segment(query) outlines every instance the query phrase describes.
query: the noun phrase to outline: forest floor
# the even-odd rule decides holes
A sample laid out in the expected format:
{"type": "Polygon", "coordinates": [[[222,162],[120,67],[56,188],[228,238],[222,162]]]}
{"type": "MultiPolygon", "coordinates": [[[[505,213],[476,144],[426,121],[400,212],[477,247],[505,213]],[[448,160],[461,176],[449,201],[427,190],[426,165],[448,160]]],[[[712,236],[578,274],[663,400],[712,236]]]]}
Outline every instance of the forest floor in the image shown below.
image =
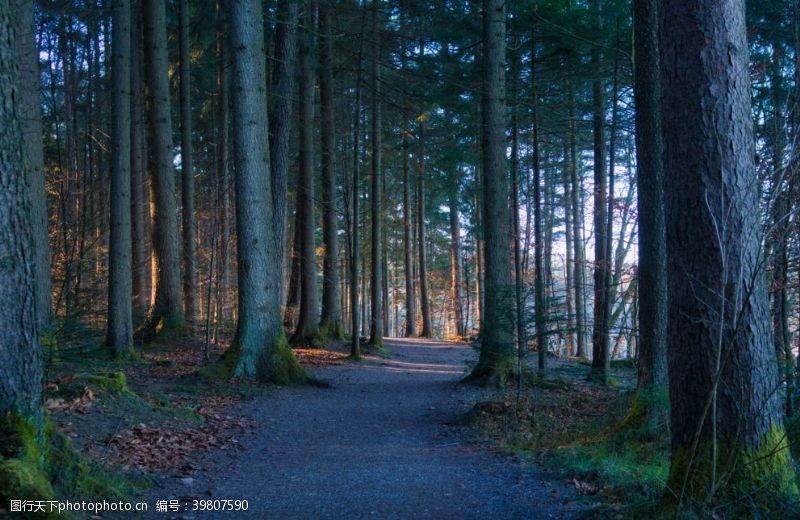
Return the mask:
{"type": "MultiPolygon", "coordinates": [[[[140,358],[120,367],[126,376],[126,389],[85,379],[86,362],[64,360],[50,374],[48,407],[55,423],[91,458],[109,463],[123,472],[147,475],[154,485],[135,493],[134,499],[148,502],[151,513],[136,518],[226,518],[232,513],[191,512],[193,500],[248,500],[248,516],[264,518],[574,518],[593,515],[599,499],[576,474],[544,469],[525,452],[503,444],[495,434],[500,415],[468,427],[475,403],[491,403],[474,409],[484,416],[503,394],[459,383],[478,354],[467,344],[416,339],[386,339],[387,353],[356,363],[346,361],[343,345],[297,352],[305,368],[331,386],[262,387],[244,382],[198,383],[192,374],[202,361],[197,342],[177,342],[140,348],[140,358]],[[178,500],[181,505],[178,512],[154,512],[156,500],[178,500]]],[[[107,372],[93,360],[91,373],[112,373],[121,366],[109,364],[107,372]]]]}

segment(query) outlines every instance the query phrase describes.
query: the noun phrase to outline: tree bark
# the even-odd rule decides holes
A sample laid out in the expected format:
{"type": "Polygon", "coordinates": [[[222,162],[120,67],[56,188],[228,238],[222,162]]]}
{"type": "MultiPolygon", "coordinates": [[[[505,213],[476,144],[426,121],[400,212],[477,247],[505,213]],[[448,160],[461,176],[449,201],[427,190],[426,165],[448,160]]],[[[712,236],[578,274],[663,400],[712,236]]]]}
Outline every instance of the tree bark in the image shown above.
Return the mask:
{"type": "MultiPolygon", "coordinates": [[[[608,187],[605,166],[606,159],[605,155],[604,88],[602,76],[602,53],[598,44],[592,46],[592,67],[594,78],[592,86],[593,109],[594,169],[594,207],[593,211],[595,236],[594,243],[595,254],[594,263],[594,320],[592,334],[592,369],[598,372],[603,379],[609,371],[610,361],[608,339],[608,270],[610,266],[607,244],[607,215],[608,187]]],[[[595,19],[596,38],[600,36],[600,0],[593,0],[593,15],[595,19]]]]}
{"type": "Polygon", "coordinates": [[[180,331],[185,327],[182,306],[176,191],[173,167],[172,130],[168,76],[168,55],[166,35],[166,10],[164,0],[144,0],[144,17],[146,81],[148,93],[149,153],[149,165],[154,201],[153,228],[154,275],[155,297],[145,329],[148,336],[154,333],[169,335],[180,331]]]}
{"type": "Polygon", "coordinates": [[[180,105],[181,151],[182,202],[183,280],[184,314],[190,324],[196,318],[197,298],[197,276],[195,230],[195,195],[193,161],[190,52],[190,23],[189,0],[179,0],[179,47],[180,69],[180,105]]]}
{"type": "Polygon", "coordinates": [[[371,141],[372,152],[371,165],[371,188],[370,192],[371,212],[371,333],[369,344],[373,347],[378,348],[382,347],[382,339],[384,334],[383,311],[383,300],[382,229],[383,225],[382,210],[382,175],[382,121],[381,117],[380,64],[379,13],[377,1],[373,1],[372,10],[372,39],[371,72],[370,76],[372,96],[371,141]]]}
{"type": "Polygon", "coordinates": [[[277,263],[280,301],[284,302],[285,288],[284,268],[286,252],[287,200],[288,177],[290,164],[289,153],[292,128],[292,115],[296,75],[297,53],[297,28],[300,2],[288,0],[279,0],[277,8],[277,17],[275,41],[275,60],[272,70],[272,84],[269,110],[269,125],[270,161],[274,219],[275,238],[274,253],[277,263]]]}
{"type": "Polygon", "coordinates": [[[429,338],[432,334],[432,327],[427,269],[426,233],[425,200],[425,181],[426,169],[425,156],[425,122],[427,115],[423,112],[418,118],[418,142],[419,148],[416,203],[417,207],[417,241],[419,269],[420,307],[422,326],[420,337],[429,338]]]}
{"type": "Polygon", "coordinates": [[[462,273],[461,244],[461,232],[459,219],[458,202],[458,180],[451,178],[452,185],[449,200],[449,214],[451,241],[450,269],[451,279],[451,296],[456,335],[460,339],[466,337],[466,330],[464,318],[464,313],[462,289],[463,282],[462,273]]]}
{"type": "Polygon", "coordinates": [[[485,230],[490,230],[485,236],[485,296],[480,333],[481,348],[478,363],[466,379],[470,380],[483,381],[502,385],[514,371],[513,300],[513,285],[511,279],[511,264],[509,246],[511,239],[508,203],[508,185],[506,176],[504,135],[505,51],[506,18],[504,0],[483,0],[483,42],[482,114],[483,120],[482,131],[483,221],[485,230]]]}
{"type": "Polygon", "coordinates": [[[573,231],[574,263],[574,272],[573,279],[575,286],[575,318],[577,345],[576,356],[582,358],[586,357],[586,345],[585,322],[586,317],[584,300],[585,294],[585,258],[583,236],[583,221],[581,208],[583,204],[583,189],[579,170],[577,150],[575,122],[576,115],[575,111],[574,88],[570,82],[569,89],[569,135],[571,191],[570,189],[573,231]]]}
{"type": "Polygon", "coordinates": [[[321,122],[321,142],[323,190],[322,196],[323,240],[325,248],[323,271],[323,288],[320,327],[325,334],[335,339],[342,339],[344,334],[341,315],[339,284],[340,280],[338,265],[339,249],[338,235],[337,192],[335,160],[336,149],[335,134],[333,60],[333,32],[331,12],[333,8],[329,0],[323,0],[320,6],[319,21],[319,60],[320,70],[319,74],[321,122]]]}
{"type": "Polygon", "coordinates": [[[21,130],[24,136],[31,203],[31,228],[37,322],[40,334],[47,333],[51,323],[51,284],[47,205],[45,187],[40,96],[39,54],[36,46],[34,16],[34,0],[17,0],[16,52],[19,69],[18,81],[20,86],[18,107],[21,130]]]}
{"type": "MultiPolygon", "coordinates": [[[[635,55],[634,82],[635,110],[639,241],[638,290],[639,343],[638,389],[651,394],[666,391],[667,385],[667,284],[663,181],[663,139],[661,121],[661,91],[659,65],[658,24],[658,7],[661,0],[634,0],[634,41],[635,55]]],[[[648,397],[645,417],[647,426],[655,427],[664,420],[665,410],[659,410],[658,402],[648,397]]]]}
{"type": "Polygon", "coordinates": [[[299,71],[298,105],[299,121],[299,170],[297,190],[297,204],[295,225],[300,239],[299,257],[300,267],[300,305],[297,329],[291,339],[293,345],[315,346],[319,335],[319,312],[317,298],[317,277],[314,206],[315,199],[313,143],[314,105],[314,80],[312,46],[312,36],[314,16],[312,1],[306,0],[302,6],[301,23],[302,28],[299,37],[298,67],[299,71]]]}
{"type": "Polygon", "coordinates": [[[744,0],[719,2],[664,0],[660,20],[662,107],[665,150],[664,176],[668,287],[668,354],[672,456],[667,495],[678,508],[702,504],[719,516],[742,516],[798,501],[798,491],[783,424],[780,400],[776,391],[778,378],[760,246],[759,206],[755,165],[744,0]]]}
{"type": "Polygon", "coordinates": [[[130,0],[116,0],[113,12],[112,54],[113,110],[111,194],[108,296],[108,312],[106,343],[114,356],[130,355],[133,348],[132,288],[131,193],[131,7],[130,0]]]}
{"type": "MultiPolygon", "coordinates": [[[[417,319],[416,304],[416,296],[414,270],[414,243],[412,233],[412,224],[411,180],[409,159],[410,147],[409,137],[411,132],[404,129],[402,148],[403,157],[402,161],[403,173],[403,211],[404,251],[405,295],[405,337],[416,336],[417,332],[416,323],[417,319]]],[[[404,112],[403,122],[406,126],[410,121],[407,111],[404,112]]]]}
{"type": "MultiPolygon", "coordinates": [[[[0,187],[0,280],[0,301],[5,302],[0,309],[0,333],[3,339],[3,355],[0,361],[0,457],[31,457],[34,464],[41,464],[34,453],[26,453],[26,444],[21,437],[20,426],[30,426],[36,434],[35,445],[41,447],[43,438],[44,420],[42,405],[43,372],[41,347],[39,342],[35,271],[35,257],[31,216],[31,189],[28,183],[31,175],[26,146],[28,129],[20,121],[22,114],[31,115],[30,107],[22,105],[22,90],[29,86],[25,74],[19,72],[17,52],[29,45],[16,39],[33,37],[26,31],[17,33],[24,25],[30,31],[32,19],[23,17],[17,25],[17,18],[21,13],[13,2],[0,3],[0,187]]],[[[19,58],[30,59],[30,54],[24,53],[19,58]]]]}
{"type": "Polygon", "coordinates": [[[307,376],[288,347],[281,327],[276,260],[270,249],[274,243],[272,192],[270,181],[267,122],[266,65],[262,3],[258,0],[231,0],[231,29],[233,108],[234,165],[236,174],[236,199],[238,290],[239,310],[236,336],[233,344],[224,357],[233,357],[233,363],[224,358],[222,367],[231,366],[233,376],[283,383],[307,380],[307,376]]]}

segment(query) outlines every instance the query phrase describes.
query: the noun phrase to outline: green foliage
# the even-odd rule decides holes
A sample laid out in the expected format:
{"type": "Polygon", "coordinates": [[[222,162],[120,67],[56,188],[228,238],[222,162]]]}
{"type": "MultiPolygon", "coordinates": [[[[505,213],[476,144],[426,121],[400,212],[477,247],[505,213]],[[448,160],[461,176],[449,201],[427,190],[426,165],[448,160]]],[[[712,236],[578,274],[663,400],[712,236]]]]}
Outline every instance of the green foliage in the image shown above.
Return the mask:
{"type": "Polygon", "coordinates": [[[309,376],[306,372],[300,365],[289,346],[284,332],[281,331],[275,343],[272,347],[270,354],[262,356],[258,363],[257,370],[259,380],[283,385],[305,383],[309,381],[309,376]]]}
{"type": "Polygon", "coordinates": [[[345,340],[345,335],[344,328],[342,322],[328,322],[320,325],[319,331],[320,335],[324,338],[336,340],[345,340]]]}

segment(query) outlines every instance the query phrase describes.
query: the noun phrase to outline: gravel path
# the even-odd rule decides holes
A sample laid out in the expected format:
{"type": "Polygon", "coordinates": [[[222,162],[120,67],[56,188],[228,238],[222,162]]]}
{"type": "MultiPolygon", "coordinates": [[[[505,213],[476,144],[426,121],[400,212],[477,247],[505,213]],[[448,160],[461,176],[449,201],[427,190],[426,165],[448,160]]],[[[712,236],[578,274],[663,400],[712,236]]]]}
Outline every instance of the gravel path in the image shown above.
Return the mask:
{"type": "MultiPolygon", "coordinates": [[[[548,481],[540,471],[474,441],[463,428],[448,425],[480,397],[481,391],[457,384],[476,353],[464,344],[405,339],[385,340],[390,352],[389,358],[370,358],[364,363],[311,368],[312,373],[334,386],[330,389],[307,387],[284,388],[250,403],[246,412],[258,420],[260,431],[248,442],[249,446],[225,469],[219,468],[210,481],[211,498],[248,499],[250,517],[290,519],[413,518],[459,519],[552,518],[574,518],[580,509],[560,483],[548,481]]],[[[197,518],[212,518],[208,513],[197,518]]]]}

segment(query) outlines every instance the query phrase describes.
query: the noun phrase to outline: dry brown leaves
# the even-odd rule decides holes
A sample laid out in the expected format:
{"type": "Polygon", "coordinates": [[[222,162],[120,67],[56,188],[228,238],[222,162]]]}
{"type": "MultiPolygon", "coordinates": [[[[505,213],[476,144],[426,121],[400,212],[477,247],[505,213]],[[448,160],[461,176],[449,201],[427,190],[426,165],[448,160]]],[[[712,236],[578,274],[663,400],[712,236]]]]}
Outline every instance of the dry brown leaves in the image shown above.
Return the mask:
{"type": "Polygon", "coordinates": [[[337,352],[330,351],[322,349],[300,349],[298,348],[293,350],[299,362],[305,365],[316,366],[341,365],[344,359],[348,355],[337,352]]]}
{"type": "MultiPolygon", "coordinates": [[[[45,406],[48,412],[81,413],[86,413],[87,409],[95,398],[93,391],[88,387],[84,387],[83,394],[79,397],[69,400],[62,398],[48,398],[45,402],[45,406]]],[[[57,384],[52,383],[48,385],[48,389],[58,390],[57,384]]]]}
{"type": "Polygon", "coordinates": [[[162,473],[183,474],[196,468],[195,462],[199,453],[214,449],[244,449],[240,440],[252,431],[253,421],[249,418],[225,413],[224,409],[228,408],[235,402],[234,398],[227,396],[216,396],[205,400],[197,411],[204,419],[204,424],[197,428],[172,429],[168,427],[149,427],[144,424],[140,424],[113,436],[108,444],[114,451],[113,460],[125,470],[133,468],[152,473],[162,473]]]}

